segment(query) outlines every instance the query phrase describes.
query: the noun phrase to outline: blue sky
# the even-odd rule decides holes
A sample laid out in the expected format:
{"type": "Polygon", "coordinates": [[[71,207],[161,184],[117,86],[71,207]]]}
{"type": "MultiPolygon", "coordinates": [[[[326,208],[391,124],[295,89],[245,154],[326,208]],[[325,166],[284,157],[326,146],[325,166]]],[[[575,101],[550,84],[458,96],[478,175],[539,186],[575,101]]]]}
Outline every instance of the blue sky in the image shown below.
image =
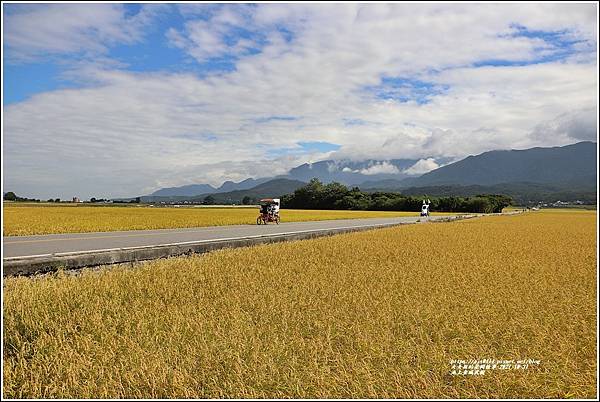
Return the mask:
{"type": "Polygon", "coordinates": [[[564,144],[588,136],[596,122],[591,112],[596,102],[596,4],[476,5],[244,4],[53,4],[3,4],[5,183],[25,196],[67,196],[71,193],[96,196],[124,196],[151,191],[159,187],[204,182],[214,184],[263,175],[265,163],[277,175],[301,163],[328,158],[367,159],[422,158],[456,158],[490,149],[564,144]],[[63,167],[71,163],[83,166],[75,171],[63,167]],[[94,190],[85,187],[90,178],[95,178],[94,190]]]}
{"type": "MultiPolygon", "coordinates": [[[[157,71],[193,71],[211,70],[211,64],[200,70],[191,64],[191,59],[184,53],[169,44],[164,32],[171,26],[181,30],[184,20],[175,7],[167,6],[154,20],[152,25],[148,27],[143,40],[135,43],[117,43],[107,49],[107,54],[102,56],[123,64],[128,71],[146,72],[157,71]]],[[[5,86],[3,90],[4,104],[19,102],[37,93],[56,89],[77,87],[78,83],[73,82],[64,76],[64,72],[73,68],[73,64],[81,61],[85,52],[75,52],[59,55],[50,55],[31,61],[14,60],[10,58],[5,59],[4,78],[5,86]]],[[[141,4],[122,4],[124,16],[134,15],[140,12],[141,4]]],[[[22,6],[15,4],[7,4],[3,7],[10,17],[11,9],[18,10],[22,6]]],[[[8,44],[4,42],[5,49],[8,44]]]]}
{"type": "Polygon", "coordinates": [[[382,77],[380,85],[365,88],[366,91],[370,92],[379,99],[386,100],[390,100],[400,102],[415,102],[418,104],[424,104],[429,102],[435,96],[440,94],[449,89],[448,85],[439,85],[433,82],[427,82],[414,78],[392,77],[382,77]]]}

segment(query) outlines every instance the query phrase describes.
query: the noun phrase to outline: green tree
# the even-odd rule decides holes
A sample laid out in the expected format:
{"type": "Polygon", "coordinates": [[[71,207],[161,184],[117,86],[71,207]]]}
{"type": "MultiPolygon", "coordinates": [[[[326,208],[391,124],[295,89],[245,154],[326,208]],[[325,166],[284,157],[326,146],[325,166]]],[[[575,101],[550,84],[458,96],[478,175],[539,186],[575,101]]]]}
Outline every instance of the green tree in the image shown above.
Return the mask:
{"type": "Polygon", "coordinates": [[[347,187],[337,182],[333,182],[321,187],[322,189],[319,195],[319,201],[316,206],[318,208],[335,208],[335,203],[339,200],[346,196],[349,192],[347,187]]]}
{"type": "Polygon", "coordinates": [[[215,197],[211,195],[207,195],[203,200],[203,204],[206,205],[214,205],[216,202],[215,197]]]}
{"type": "Polygon", "coordinates": [[[248,205],[252,202],[252,198],[251,198],[248,196],[244,196],[242,200],[242,204],[244,205],[248,205]]]}
{"type": "Polygon", "coordinates": [[[289,207],[296,208],[315,209],[322,208],[322,204],[321,200],[324,186],[317,178],[313,178],[307,185],[296,190],[290,200],[288,199],[289,205],[286,203],[289,207]]]}
{"type": "Polygon", "coordinates": [[[4,194],[4,200],[11,201],[17,201],[18,198],[14,192],[8,192],[4,194]]]}

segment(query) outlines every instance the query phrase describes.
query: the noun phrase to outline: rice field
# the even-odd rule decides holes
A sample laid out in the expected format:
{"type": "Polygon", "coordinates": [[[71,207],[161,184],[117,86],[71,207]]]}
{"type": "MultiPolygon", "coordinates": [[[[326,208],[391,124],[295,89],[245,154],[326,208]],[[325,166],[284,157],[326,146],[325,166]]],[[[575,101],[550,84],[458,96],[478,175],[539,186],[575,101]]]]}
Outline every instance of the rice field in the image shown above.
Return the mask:
{"type": "MultiPolygon", "coordinates": [[[[4,236],[38,235],[60,233],[103,232],[112,231],[180,228],[248,224],[255,224],[259,208],[162,208],[123,206],[68,206],[18,205],[3,205],[4,218],[3,223],[4,236]]],[[[283,222],[382,217],[416,215],[416,212],[358,211],[349,211],[281,210],[280,215],[283,222]]]]}
{"type": "Polygon", "coordinates": [[[301,241],[227,250],[99,270],[32,278],[12,278],[4,280],[4,330],[3,397],[8,398],[447,398],[593,398],[597,397],[596,300],[596,212],[542,211],[513,216],[494,216],[450,223],[428,223],[301,241]],[[484,375],[452,375],[450,362],[454,359],[536,360],[528,369],[487,370],[484,375]]]}

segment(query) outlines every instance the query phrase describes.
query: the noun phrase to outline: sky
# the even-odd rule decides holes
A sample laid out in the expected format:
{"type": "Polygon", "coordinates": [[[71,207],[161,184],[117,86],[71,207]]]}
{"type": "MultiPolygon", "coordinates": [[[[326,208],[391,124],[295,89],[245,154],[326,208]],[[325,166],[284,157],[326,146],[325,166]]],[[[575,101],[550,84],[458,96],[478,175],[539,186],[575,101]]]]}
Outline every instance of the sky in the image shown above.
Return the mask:
{"type": "Polygon", "coordinates": [[[61,4],[3,3],[3,190],[34,198],[100,198],[144,195],[160,188],[200,183],[213,184],[282,174],[303,163],[322,160],[419,159],[409,172],[421,174],[437,167],[436,159],[454,160],[494,149],[522,149],[538,146],[559,146],[597,138],[597,3],[473,4],[464,3],[382,4],[205,4],[121,4],[113,3],[61,4]]]}

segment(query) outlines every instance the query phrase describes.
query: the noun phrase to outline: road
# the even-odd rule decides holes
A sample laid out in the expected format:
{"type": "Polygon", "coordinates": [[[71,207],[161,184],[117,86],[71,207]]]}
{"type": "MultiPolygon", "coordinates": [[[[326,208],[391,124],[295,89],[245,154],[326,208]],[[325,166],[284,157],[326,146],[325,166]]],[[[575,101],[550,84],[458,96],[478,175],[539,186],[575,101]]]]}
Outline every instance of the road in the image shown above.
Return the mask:
{"type": "MultiPolygon", "coordinates": [[[[168,245],[176,245],[229,240],[253,237],[277,236],[283,234],[300,233],[353,227],[385,225],[417,222],[419,216],[409,217],[354,219],[302,222],[297,222],[263,225],[244,225],[175,229],[148,230],[84,233],[3,237],[4,255],[4,260],[14,260],[20,258],[42,257],[86,253],[95,253],[127,248],[154,247],[168,245]]],[[[432,220],[448,218],[448,216],[434,216],[427,219],[432,220]]]]}

